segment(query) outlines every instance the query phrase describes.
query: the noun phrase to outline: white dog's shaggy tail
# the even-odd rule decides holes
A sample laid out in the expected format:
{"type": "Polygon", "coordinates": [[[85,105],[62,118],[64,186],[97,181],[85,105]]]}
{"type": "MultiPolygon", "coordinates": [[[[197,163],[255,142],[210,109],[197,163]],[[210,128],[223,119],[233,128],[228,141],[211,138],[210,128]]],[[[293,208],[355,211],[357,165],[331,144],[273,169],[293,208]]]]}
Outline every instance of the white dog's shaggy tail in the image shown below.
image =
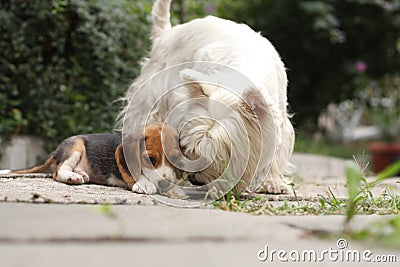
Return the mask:
{"type": "Polygon", "coordinates": [[[171,30],[170,15],[170,9],[171,1],[173,0],[156,0],[154,4],[153,3],[152,14],[152,19],[153,25],[152,29],[151,36],[153,40],[156,39],[161,36],[164,32],[169,30],[170,28],[171,30]]]}

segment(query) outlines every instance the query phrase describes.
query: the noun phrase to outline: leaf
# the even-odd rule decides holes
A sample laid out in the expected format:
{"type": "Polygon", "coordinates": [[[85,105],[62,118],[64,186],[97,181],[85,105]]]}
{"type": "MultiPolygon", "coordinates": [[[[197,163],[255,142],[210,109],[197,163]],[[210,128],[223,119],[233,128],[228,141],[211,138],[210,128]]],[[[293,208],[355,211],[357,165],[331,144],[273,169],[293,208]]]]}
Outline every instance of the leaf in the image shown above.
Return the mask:
{"type": "Polygon", "coordinates": [[[357,197],[360,193],[361,192],[360,185],[361,180],[362,182],[363,176],[361,170],[358,165],[353,162],[348,162],[345,170],[347,181],[347,185],[348,193],[349,197],[347,201],[348,207],[347,207],[345,224],[344,226],[346,231],[350,231],[349,227],[349,223],[350,221],[356,213],[356,208],[357,210],[356,204],[360,199],[361,198],[357,197]]]}
{"type": "Polygon", "coordinates": [[[396,161],[398,162],[393,163],[386,168],[377,175],[377,180],[382,180],[396,176],[400,171],[400,161],[396,161]]]}
{"type": "Polygon", "coordinates": [[[382,171],[379,173],[378,174],[376,180],[375,180],[371,182],[367,185],[368,188],[372,188],[374,187],[385,180],[386,179],[394,177],[400,172],[400,161],[396,161],[398,162],[393,163],[387,167],[382,171]]]}
{"type": "Polygon", "coordinates": [[[360,182],[362,181],[363,177],[363,176],[359,167],[353,162],[348,162],[346,166],[346,170],[345,170],[347,181],[347,186],[348,190],[349,198],[353,201],[360,192],[360,182]]]}

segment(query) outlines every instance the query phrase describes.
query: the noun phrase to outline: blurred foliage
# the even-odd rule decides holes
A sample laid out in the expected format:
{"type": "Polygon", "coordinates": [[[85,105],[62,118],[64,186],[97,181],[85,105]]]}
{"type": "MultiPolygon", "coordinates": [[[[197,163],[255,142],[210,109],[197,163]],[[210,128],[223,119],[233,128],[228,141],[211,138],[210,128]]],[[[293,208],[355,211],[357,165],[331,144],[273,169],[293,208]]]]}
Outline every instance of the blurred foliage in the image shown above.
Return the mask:
{"type": "Polygon", "coordinates": [[[151,1],[139,2],[124,0],[113,1],[43,0],[5,0],[0,2],[0,105],[0,134],[6,136],[18,132],[33,134],[46,137],[50,140],[57,141],[73,134],[88,132],[99,132],[112,130],[116,113],[122,104],[113,102],[121,97],[131,81],[139,72],[139,63],[149,46],[148,34],[149,30],[149,16],[151,9],[151,1]]]}
{"type": "Polygon", "coordinates": [[[289,83],[289,98],[297,128],[310,125],[312,129],[316,127],[315,120],[321,110],[330,102],[339,101],[352,96],[359,88],[348,86],[361,72],[375,79],[385,74],[398,72],[400,64],[400,0],[387,1],[379,0],[345,0],[341,1],[327,0],[250,0],[246,1],[236,0],[220,0],[217,5],[217,14],[223,17],[248,24],[256,30],[261,31],[262,35],[270,39],[280,53],[288,69],[289,83]]]}
{"type": "Polygon", "coordinates": [[[400,141],[400,74],[395,75],[385,75],[379,80],[370,79],[365,76],[360,76],[354,80],[359,86],[359,88],[365,88],[357,93],[358,97],[354,101],[362,102],[365,107],[365,114],[372,124],[377,126],[381,131],[383,139],[389,142],[400,141]]]}
{"type": "MultiPolygon", "coordinates": [[[[54,143],[67,136],[78,133],[111,131],[113,127],[115,117],[122,104],[114,101],[120,97],[140,71],[140,62],[150,47],[149,35],[152,0],[96,0],[90,1],[68,0],[2,0],[0,4],[0,134],[8,136],[21,132],[46,137],[54,143]]],[[[174,0],[172,22],[176,24],[210,14],[246,23],[266,36],[278,49],[288,69],[289,81],[289,97],[297,128],[303,128],[307,125],[316,126],[315,118],[328,103],[350,97],[358,89],[353,81],[360,75],[375,78],[398,71],[400,64],[400,0],[387,1],[379,0],[282,0],[278,1],[272,0],[174,0]]]]}
{"type": "Polygon", "coordinates": [[[307,153],[331,156],[346,159],[353,159],[354,154],[355,156],[363,155],[363,149],[360,147],[364,144],[358,146],[354,145],[355,146],[349,146],[339,145],[336,143],[332,142],[323,136],[309,136],[309,134],[304,131],[301,131],[296,133],[296,140],[294,148],[294,151],[300,153],[307,153]]]}
{"type": "Polygon", "coordinates": [[[172,24],[174,25],[180,23],[184,23],[190,21],[194,19],[203,17],[207,15],[215,14],[217,10],[216,9],[216,4],[221,0],[201,0],[203,1],[195,0],[174,0],[172,6],[172,24]]]}

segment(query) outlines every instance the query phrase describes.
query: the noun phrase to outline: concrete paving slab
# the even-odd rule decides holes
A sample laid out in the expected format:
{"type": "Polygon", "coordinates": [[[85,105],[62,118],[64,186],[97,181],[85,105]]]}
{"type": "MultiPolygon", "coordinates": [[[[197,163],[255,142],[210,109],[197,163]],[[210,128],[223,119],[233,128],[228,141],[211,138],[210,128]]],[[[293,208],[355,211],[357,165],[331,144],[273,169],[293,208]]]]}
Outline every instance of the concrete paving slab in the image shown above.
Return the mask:
{"type": "Polygon", "coordinates": [[[291,162],[295,167],[295,172],[297,176],[309,179],[321,179],[341,177],[345,177],[345,168],[346,160],[341,159],[333,157],[312,154],[302,153],[294,153],[291,158],[291,162]]]}
{"type": "MultiPolygon", "coordinates": [[[[171,203],[175,205],[187,204],[187,201],[181,200],[172,200],[162,196],[157,195],[157,200],[151,196],[132,193],[131,191],[120,188],[88,184],[75,186],[68,185],[54,181],[48,174],[22,175],[9,175],[0,175],[0,202],[18,202],[51,203],[78,204],[121,204],[144,205],[156,205],[160,203],[159,201],[171,203]]],[[[304,172],[299,171],[295,176],[293,181],[295,185],[294,189],[296,194],[293,192],[287,195],[263,195],[271,201],[318,201],[321,196],[330,197],[330,191],[334,193],[336,198],[343,199],[347,197],[346,180],[345,176],[305,176],[304,172]]],[[[336,158],[318,157],[298,154],[296,159],[298,164],[304,168],[317,169],[335,162],[339,169],[344,170],[345,165],[344,160],[334,159],[336,158]],[[310,158],[315,158],[314,163],[309,162],[310,158]],[[300,164],[303,159],[304,164],[300,164]]],[[[376,195],[381,195],[389,186],[395,194],[396,193],[400,194],[400,187],[399,178],[391,178],[373,189],[372,192],[376,195]]],[[[366,180],[372,181],[375,178],[371,177],[366,180]]],[[[196,202],[194,205],[200,204],[196,202]]]]}
{"type": "MultiPolygon", "coordinates": [[[[4,266],[72,266],[159,266],[254,266],[271,265],[271,257],[264,262],[259,260],[257,255],[261,249],[293,251],[315,250],[318,255],[325,249],[339,250],[336,239],[325,240],[313,238],[306,234],[303,229],[321,229],[335,231],[339,230],[344,218],[340,216],[306,216],[300,217],[284,216],[253,216],[241,213],[233,213],[208,209],[186,209],[163,206],[112,206],[111,214],[99,212],[98,205],[23,204],[9,203],[1,203],[0,211],[0,257],[4,266]]],[[[364,244],[349,242],[348,249],[362,251],[369,249],[376,255],[393,255],[400,261],[400,252],[371,247],[371,244],[364,244]]],[[[354,223],[359,226],[384,217],[383,216],[358,216],[354,223]]],[[[324,266],[333,264],[328,258],[318,264],[324,266]]],[[[275,258],[273,264],[288,264],[275,258]]],[[[350,262],[345,264],[351,266],[363,263],[350,262]]],[[[309,262],[305,260],[299,266],[308,266],[309,262]]],[[[390,263],[386,266],[396,266],[390,263]]]]}
{"type": "Polygon", "coordinates": [[[84,204],[102,204],[106,203],[119,204],[155,205],[156,201],[148,195],[135,194],[127,190],[120,188],[88,184],[84,185],[73,186],[58,182],[50,178],[33,178],[22,175],[18,175],[11,178],[0,178],[0,201],[9,202],[26,202],[43,203],[84,204]]]}
{"type": "MultiPolygon", "coordinates": [[[[173,200],[158,195],[156,199],[152,196],[136,194],[122,188],[110,187],[89,184],[76,186],[72,186],[57,182],[51,179],[51,175],[47,174],[15,175],[0,175],[0,202],[39,203],[80,204],[103,204],[126,205],[146,205],[144,206],[160,205],[160,201],[174,204],[178,206],[187,205],[188,202],[183,200],[173,200]]],[[[272,205],[277,206],[283,205],[285,200],[292,204],[298,201],[305,202],[318,202],[321,196],[330,198],[330,190],[334,194],[336,198],[343,199],[347,198],[347,190],[345,186],[346,180],[343,175],[346,161],[335,158],[305,154],[294,154],[292,161],[297,165],[298,171],[294,178],[294,191],[287,195],[262,195],[269,200],[272,205]],[[333,176],[327,176],[324,170],[326,168],[332,170],[333,176]],[[313,176],[308,170],[310,170],[316,170],[313,176]]],[[[394,193],[400,194],[400,189],[399,178],[392,178],[373,189],[373,193],[377,196],[382,194],[388,186],[392,189],[394,193]]],[[[212,205],[206,205],[201,208],[213,208],[212,205]]],[[[199,201],[195,203],[191,202],[190,205],[198,205],[199,201]]]]}
{"type": "MultiPolygon", "coordinates": [[[[330,197],[331,196],[329,191],[332,191],[337,198],[342,199],[347,198],[346,177],[345,173],[346,163],[350,161],[333,157],[310,154],[302,153],[294,153],[290,162],[295,165],[294,181],[296,193],[299,200],[314,201],[318,200],[320,196],[330,197]]],[[[400,177],[394,177],[386,180],[371,190],[373,194],[377,196],[382,194],[388,187],[395,193],[400,194],[400,177]]],[[[372,176],[366,178],[369,183],[376,178],[372,176]]],[[[281,198],[282,196],[277,196],[281,198]]]]}

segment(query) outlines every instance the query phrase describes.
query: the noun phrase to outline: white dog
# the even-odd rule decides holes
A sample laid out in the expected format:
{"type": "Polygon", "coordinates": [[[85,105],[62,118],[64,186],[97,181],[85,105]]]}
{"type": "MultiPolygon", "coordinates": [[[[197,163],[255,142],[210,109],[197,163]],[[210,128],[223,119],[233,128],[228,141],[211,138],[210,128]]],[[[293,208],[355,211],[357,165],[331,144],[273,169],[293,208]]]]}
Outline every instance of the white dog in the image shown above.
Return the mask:
{"type": "Polygon", "coordinates": [[[148,59],[144,61],[140,75],[130,86],[125,97],[127,103],[120,115],[117,127],[135,125],[139,121],[165,121],[168,114],[173,108],[181,109],[173,119],[173,125],[180,129],[180,144],[186,157],[193,159],[203,157],[211,164],[189,176],[189,180],[195,184],[206,184],[218,178],[228,167],[231,174],[241,179],[235,188],[236,192],[240,192],[247,188],[267,193],[288,193],[290,188],[281,178],[289,166],[289,159],[292,153],[294,142],[294,131],[287,112],[287,78],[284,65],[272,44],[266,39],[246,25],[210,16],[172,27],[170,23],[170,8],[171,0],[155,0],[152,12],[153,23],[152,36],[153,45],[148,59]],[[184,87],[158,99],[173,86],[180,83],[185,83],[184,87]],[[162,78],[155,81],[148,80],[163,69],[180,64],[161,74],[162,78]],[[248,81],[238,81],[237,72],[246,77],[248,81]],[[220,66],[213,69],[204,69],[208,62],[212,66],[220,66]],[[233,91],[225,88],[236,87],[233,91]],[[194,102],[184,102],[195,98],[194,102]],[[131,102],[133,98],[141,100],[131,102]]]}

